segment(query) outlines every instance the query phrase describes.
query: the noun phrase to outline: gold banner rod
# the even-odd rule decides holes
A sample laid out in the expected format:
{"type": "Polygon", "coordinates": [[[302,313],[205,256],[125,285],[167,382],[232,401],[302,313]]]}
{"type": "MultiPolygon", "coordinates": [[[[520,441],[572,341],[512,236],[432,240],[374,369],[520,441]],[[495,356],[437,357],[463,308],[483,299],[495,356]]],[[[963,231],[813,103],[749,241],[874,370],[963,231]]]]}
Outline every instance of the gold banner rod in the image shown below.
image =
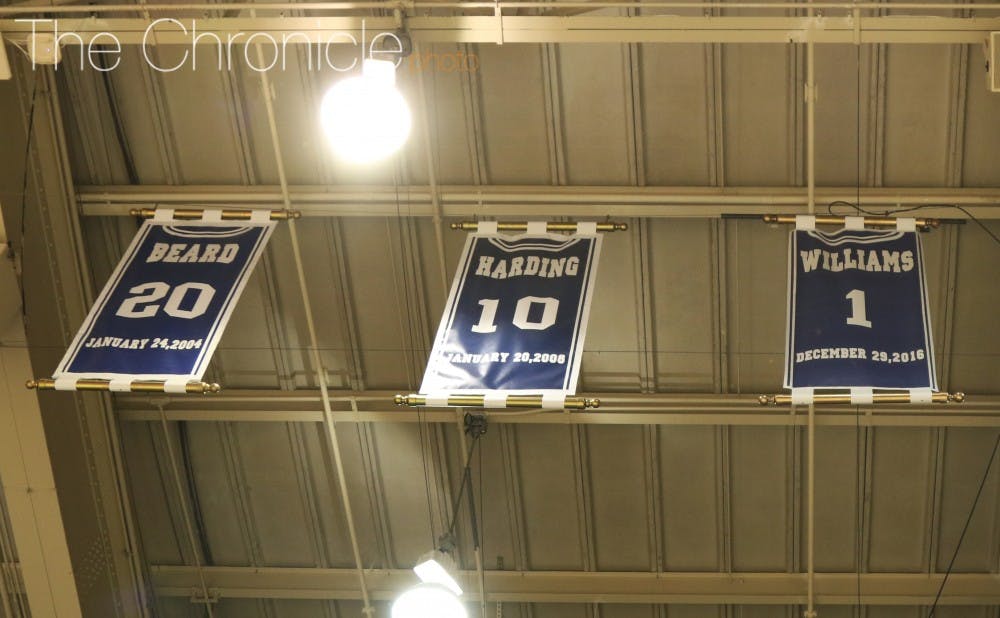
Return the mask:
{"type": "MultiPolygon", "coordinates": [[[[110,391],[110,381],[105,379],[81,379],[76,381],[75,391],[110,391]]],[[[155,393],[165,393],[165,384],[161,381],[133,381],[130,385],[130,392],[155,393]]],[[[211,394],[221,392],[220,384],[195,381],[185,384],[185,391],[189,394],[211,394]]],[[[41,390],[55,390],[55,379],[41,378],[27,381],[26,388],[41,390]]]]}
{"type": "MultiPolygon", "coordinates": [[[[850,393],[842,394],[815,394],[813,403],[817,405],[826,404],[852,404],[850,393]]],[[[900,403],[907,404],[912,402],[910,393],[884,393],[873,395],[873,403],[900,403]]],[[[932,394],[931,399],[933,403],[961,403],[965,401],[965,394],[961,392],[951,393],[940,392],[932,394]]],[[[771,395],[759,395],[758,400],[761,405],[787,405],[792,403],[792,397],[788,394],[775,394],[771,395]]]]}
{"type": "MultiPolygon", "coordinates": [[[[249,221],[254,211],[249,209],[224,209],[221,216],[222,220],[249,221]]],[[[182,219],[201,220],[205,209],[173,209],[173,219],[182,219]]],[[[270,210],[270,220],[280,220],[297,219],[301,217],[301,211],[281,209],[283,210],[270,210]]],[[[153,218],[157,209],[145,208],[129,210],[129,215],[145,218],[153,218]]]]}
{"type": "MultiPolygon", "coordinates": [[[[546,222],[546,231],[551,232],[577,232],[578,222],[546,222]]],[[[596,226],[597,231],[603,232],[626,231],[629,224],[620,222],[598,222],[596,226]]],[[[527,231],[528,222],[497,222],[497,227],[498,231],[519,231],[523,232],[527,231]]],[[[454,230],[471,231],[478,231],[478,222],[472,221],[464,221],[457,223],[451,223],[450,228],[454,230]]]]}
{"type": "MultiPolygon", "coordinates": [[[[897,219],[893,217],[864,217],[864,225],[874,227],[896,227],[897,223],[897,219]]],[[[796,215],[762,215],[763,222],[775,224],[796,224],[796,215]]],[[[815,215],[816,224],[825,225],[844,225],[846,217],[842,216],[828,215],[815,215]]],[[[917,218],[915,221],[915,226],[923,231],[927,231],[933,228],[938,228],[941,224],[940,219],[924,218],[917,218]]]]}
{"type": "MultiPolygon", "coordinates": [[[[542,395],[508,395],[506,399],[506,408],[542,408],[542,395]]],[[[475,407],[484,408],[484,395],[450,395],[446,404],[450,407],[475,407]]],[[[564,409],[573,410],[581,410],[591,408],[599,408],[600,400],[595,398],[567,397],[564,403],[564,409]]],[[[399,406],[421,407],[426,406],[427,396],[416,394],[396,395],[393,402],[399,406]]]]}

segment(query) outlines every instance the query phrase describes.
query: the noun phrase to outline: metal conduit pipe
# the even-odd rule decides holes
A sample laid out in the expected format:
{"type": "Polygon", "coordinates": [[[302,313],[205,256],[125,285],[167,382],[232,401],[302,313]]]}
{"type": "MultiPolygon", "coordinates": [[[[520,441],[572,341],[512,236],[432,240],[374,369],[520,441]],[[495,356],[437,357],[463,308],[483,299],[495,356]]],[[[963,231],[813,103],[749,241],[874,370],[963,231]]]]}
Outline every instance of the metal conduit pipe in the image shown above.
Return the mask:
{"type": "MultiPolygon", "coordinates": [[[[816,612],[814,607],[815,589],[814,553],[815,545],[815,428],[816,424],[814,404],[809,404],[808,409],[807,440],[807,474],[808,478],[807,501],[807,607],[804,618],[816,618],[816,612]]],[[[815,77],[815,51],[814,44],[811,40],[806,47],[806,55],[807,73],[805,86],[807,114],[807,178],[808,200],[807,205],[809,214],[815,214],[815,108],[817,97],[815,77]]],[[[809,8],[810,17],[814,16],[814,10],[809,8]]]]}
{"type": "Polygon", "coordinates": [[[191,551],[202,597],[198,601],[204,605],[209,618],[214,618],[213,605],[215,601],[211,596],[207,585],[202,564],[200,547],[196,539],[188,504],[180,477],[179,469],[171,439],[168,422],[162,405],[159,409],[161,426],[163,431],[163,437],[167,452],[175,488],[182,512],[186,535],[191,551]]]}
{"type": "MultiPolygon", "coordinates": [[[[167,11],[171,12],[184,11],[266,10],[283,11],[292,9],[342,11],[382,9],[393,7],[405,10],[437,9],[497,9],[536,8],[540,9],[563,8],[579,8],[595,10],[606,8],[715,8],[735,9],[746,8],[784,10],[804,8],[855,10],[876,10],[885,6],[879,3],[867,2],[863,3],[827,2],[812,3],[799,1],[786,3],[772,2],[709,2],[701,3],[688,1],[674,2],[619,2],[600,0],[594,2],[576,1],[478,2],[417,2],[402,0],[395,2],[308,2],[226,3],[214,4],[208,3],[148,4],[66,5],[62,6],[42,5],[25,5],[0,7],[0,15],[14,15],[40,13],[55,15],[64,14],[93,14],[122,12],[167,11]]],[[[951,3],[893,3],[893,9],[918,10],[934,9],[953,10],[969,9],[982,10],[1000,10],[1000,3],[951,3]]]]}
{"type": "MultiPolygon", "coordinates": [[[[449,287],[445,258],[445,251],[442,231],[443,227],[441,202],[436,179],[436,168],[431,147],[430,124],[430,117],[428,113],[428,100],[426,94],[424,71],[420,70],[418,74],[418,84],[419,90],[423,138],[430,188],[430,199],[433,206],[433,218],[438,264],[442,285],[442,290],[447,294],[449,287]]],[[[420,47],[414,43],[413,53],[421,57],[420,47]]]]}
{"type": "MultiPolygon", "coordinates": [[[[325,369],[319,351],[319,345],[304,270],[297,232],[294,219],[289,219],[288,223],[293,255],[310,341],[310,351],[317,376],[318,384],[323,405],[323,424],[328,443],[335,465],[339,487],[354,558],[363,604],[363,613],[369,618],[373,616],[374,611],[370,601],[347,485],[343,461],[333,417],[325,369]]],[[[291,198],[285,172],[273,105],[270,82],[267,72],[263,71],[260,75],[266,111],[278,172],[284,206],[286,210],[291,210],[291,198]]],[[[263,52],[261,44],[256,44],[256,50],[259,62],[263,67],[263,52]]]]}
{"type": "MultiPolygon", "coordinates": [[[[488,186],[478,189],[466,186],[437,186],[437,192],[442,203],[484,206],[499,203],[538,204],[673,205],[677,204],[791,206],[808,205],[808,188],[731,188],[667,187],[622,189],[617,191],[602,187],[520,187],[500,188],[488,186]]],[[[208,190],[200,186],[167,188],[154,186],[144,189],[133,186],[80,187],[76,200],[85,207],[84,214],[101,214],[101,209],[87,206],[115,207],[115,214],[128,215],[128,209],[157,204],[248,204],[278,206],[284,202],[281,191],[267,186],[249,187],[238,190],[208,190]]],[[[1000,189],[883,188],[862,190],[862,198],[866,204],[884,206],[925,204],[1000,205],[1000,189]]],[[[310,214],[303,204],[370,203],[395,203],[396,187],[332,187],[328,190],[310,190],[306,188],[290,188],[291,198],[304,215],[310,214]]],[[[857,200],[857,191],[845,188],[814,187],[814,199],[821,202],[857,200]]],[[[433,190],[426,186],[401,186],[398,191],[405,192],[409,203],[431,203],[433,190]]]]}
{"type": "MultiPolygon", "coordinates": [[[[482,554],[478,539],[474,539],[474,555],[476,566],[476,572],[480,591],[479,600],[481,614],[481,618],[487,618],[486,612],[487,598],[485,588],[485,573],[482,558],[482,554]]],[[[469,453],[468,445],[465,432],[463,412],[459,410],[454,413],[455,415],[460,443],[461,453],[469,453]]],[[[457,517],[457,511],[461,509],[461,503],[456,503],[456,513],[452,514],[453,517],[457,517]]],[[[470,482],[468,490],[470,493],[474,493],[475,489],[470,482]]],[[[472,461],[468,461],[465,465],[471,465],[472,461]]],[[[475,517],[475,514],[470,514],[471,517],[475,517]]],[[[472,500],[471,504],[476,503],[472,500]]]]}

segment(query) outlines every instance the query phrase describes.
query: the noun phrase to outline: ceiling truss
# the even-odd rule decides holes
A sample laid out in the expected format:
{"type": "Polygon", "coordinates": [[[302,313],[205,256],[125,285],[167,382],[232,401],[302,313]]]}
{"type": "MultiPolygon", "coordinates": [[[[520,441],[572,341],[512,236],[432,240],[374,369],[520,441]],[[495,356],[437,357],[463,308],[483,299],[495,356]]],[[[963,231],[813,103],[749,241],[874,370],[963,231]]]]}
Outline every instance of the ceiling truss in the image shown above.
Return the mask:
{"type": "MultiPolygon", "coordinates": [[[[500,424],[645,425],[765,426],[786,427],[807,426],[806,408],[762,407],[752,395],[589,394],[585,397],[597,397],[603,403],[598,411],[574,412],[565,411],[536,413],[487,411],[490,422],[500,424]]],[[[127,395],[117,397],[116,409],[121,420],[129,422],[159,422],[161,407],[168,421],[209,422],[322,422],[324,414],[320,393],[300,390],[293,393],[285,391],[228,391],[220,397],[187,398],[127,395]]],[[[816,426],[979,427],[1000,427],[1000,399],[993,396],[978,396],[962,404],[852,406],[819,406],[816,410],[816,426]]],[[[355,423],[459,423],[467,409],[430,409],[423,411],[395,408],[392,403],[393,392],[366,391],[362,393],[330,392],[332,421],[355,423]]]]}
{"type": "MultiPolygon", "coordinates": [[[[833,7],[830,16],[771,16],[587,15],[567,17],[497,15],[420,16],[398,20],[392,17],[235,17],[197,19],[197,33],[214,34],[223,41],[255,32],[267,33],[278,44],[301,45],[308,41],[321,44],[345,44],[362,40],[362,21],[366,33],[394,32],[403,24],[417,43],[773,43],[869,44],[886,43],[981,44],[991,31],[1000,30],[1000,17],[959,17],[916,15],[884,15],[862,16],[859,9],[833,7]],[[290,33],[302,33],[307,36],[290,38],[290,33]]],[[[67,39],[67,43],[87,44],[101,33],[110,33],[123,45],[172,45],[214,44],[213,37],[196,38],[191,35],[192,19],[184,17],[180,22],[155,22],[151,19],[59,16],[67,7],[48,12],[60,18],[56,21],[28,22],[22,15],[38,9],[0,7],[0,14],[9,18],[0,22],[0,33],[14,41],[24,41],[30,32],[75,32],[80,38],[67,39]]],[[[996,11],[995,6],[977,4],[977,11],[996,11]]],[[[107,7],[93,6],[89,12],[102,13],[107,7]]],[[[725,5],[739,10],[740,2],[725,5]]],[[[208,5],[219,11],[225,5],[208,5]]],[[[941,5],[952,11],[957,5],[941,5]]],[[[936,5],[925,5],[928,11],[936,5]]]]}
{"type": "MultiPolygon", "coordinates": [[[[727,214],[807,213],[808,193],[807,187],[730,187],[504,186],[411,185],[397,186],[289,186],[291,205],[305,216],[433,217],[436,213],[434,195],[438,196],[442,217],[522,216],[633,217],[698,217],[717,218],[727,214]]],[[[266,208],[283,208],[281,188],[274,186],[191,186],[176,187],[145,185],[141,186],[91,186],[78,188],[77,201],[84,216],[127,216],[132,208],[214,206],[266,208]]],[[[866,206],[878,208],[925,205],[918,216],[953,218],[962,216],[958,210],[940,204],[962,205],[979,218],[1000,218],[1000,188],[862,188],[859,195],[866,206]]],[[[859,192],[853,187],[816,187],[815,198],[819,207],[837,201],[855,202],[859,192]]]]}
{"type": "MultiPolygon", "coordinates": [[[[569,603],[736,604],[800,605],[806,603],[806,573],[692,573],[533,571],[487,571],[486,576],[487,601],[493,602],[569,603]]],[[[355,571],[345,569],[239,567],[210,567],[202,569],[211,599],[230,598],[316,599],[360,599],[355,571]]],[[[866,573],[816,573],[815,580],[817,605],[851,605],[857,603],[859,581],[865,605],[930,605],[944,576],[939,574],[866,573]]],[[[992,605],[1000,603],[1000,576],[993,574],[951,574],[940,605],[992,605]]],[[[197,595],[200,585],[197,570],[191,567],[153,566],[150,573],[158,595],[189,598],[197,595]]],[[[399,591],[417,582],[412,570],[367,570],[365,576],[372,598],[381,601],[393,600],[399,591]]],[[[479,600],[474,571],[464,571],[457,574],[470,600],[479,600]]]]}

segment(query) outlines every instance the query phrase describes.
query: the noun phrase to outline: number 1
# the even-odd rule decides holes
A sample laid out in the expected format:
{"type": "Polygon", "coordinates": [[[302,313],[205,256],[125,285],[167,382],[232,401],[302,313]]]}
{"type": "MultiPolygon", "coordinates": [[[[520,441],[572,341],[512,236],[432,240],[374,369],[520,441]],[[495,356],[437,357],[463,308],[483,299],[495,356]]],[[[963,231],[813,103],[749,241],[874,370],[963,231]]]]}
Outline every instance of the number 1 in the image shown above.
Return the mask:
{"type": "Polygon", "coordinates": [[[499,301],[498,299],[482,299],[478,303],[483,309],[479,322],[470,329],[474,332],[486,334],[495,332],[497,328],[494,321],[499,301]]]}
{"type": "Polygon", "coordinates": [[[846,324],[851,325],[860,326],[868,328],[872,328],[872,322],[866,319],[865,292],[861,290],[855,289],[849,292],[846,296],[851,302],[852,315],[846,319],[846,324]]]}

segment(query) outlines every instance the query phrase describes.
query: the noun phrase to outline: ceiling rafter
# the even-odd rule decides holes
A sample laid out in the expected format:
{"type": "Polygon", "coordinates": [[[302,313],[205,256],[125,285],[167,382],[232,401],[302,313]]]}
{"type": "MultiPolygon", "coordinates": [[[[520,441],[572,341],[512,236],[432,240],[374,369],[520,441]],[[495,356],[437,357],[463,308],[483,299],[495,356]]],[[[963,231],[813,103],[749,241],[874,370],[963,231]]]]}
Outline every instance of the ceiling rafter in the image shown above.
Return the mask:
{"type": "Polygon", "coordinates": [[[967,127],[967,90],[969,67],[969,54],[977,51],[966,46],[956,45],[951,48],[951,61],[949,67],[949,88],[947,150],[945,184],[954,187],[962,186],[965,152],[965,135],[967,127]]]}
{"type": "MultiPolygon", "coordinates": [[[[503,43],[758,43],[781,44],[813,42],[824,44],[918,43],[979,45],[989,32],[1000,30],[1000,17],[961,17],[918,15],[878,15],[862,17],[858,23],[850,17],[832,15],[820,19],[804,16],[690,16],[664,15],[551,17],[506,15],[502,18],[464,15],[408,17],[405,25],[416,43],[426,44],[440,42],[495,43],[501,30],[503,43]]],[[[363,20],[367,32],[393,32],[398,27],[394,17],[228,17],[199,19],[198,33],[213,33],[223,40],[238,32],[258,31],[267,33],[279,42],[287,32],[303,32],[323,42],[338,38],[343,41],[345,32],[360,38],[363,20]]],[[[111,33],[124,45],[151,45],[153,37],[146,32],[154,20],[145,18],[108,18],[93,16],[80,17],[47,10],[59,18],[59,32],[76,32],[85,45],[100,33],[111,33]]],[[[21,43],[30,32],[54,33],[55,22],[17,22],[18,10],[0,6],[0,32],[7,38],[21,43]]],[[[193,43],[191,34],[172,24],[156,28],[155,42],[160,45],[193,43]]],[[[103,13],[114,5],[91,5],[83,8],[88,13],[103,13]]],[[[294,37],[288,44],[304,45],[303,37],[294,37]]],[[[996,7],[980,6],[979,11],[997,11],[996,7]]],[[[210,45],[212,41],[198,40],[197,44],[210,45]]],[[[181,4],[167,10],[183,10],[181,4]]]]}
{"type": "MultiPolygon", "coordinates": [[[[587,412],[539,411],[536,415],[486,411],[493,424],[587,424],[749,426],[805,426],[807,417],[802,410],[759,405],[753,395],[697,395],[588,393],[580,395],[602,399],[600,410],[587,412]]],[[[116,411],[122,421],[146,422],[159,420],[158,406],[164,405],[168,420],[262,422],[318,422],[323,417],[319,397],[316,390],[279,391],[262,389],[249,391],[234,390],[209,398],[152,397],[132,394],[116,397],[116,411]]],[[[817,426],[861,427],[1000,427],[1000,398],[994,395],[972,396],[961,405],[932,404],[860,406],[821,406],[816,409],[817,426]]],[[[455,423],[454,409],[399,409],[392,404],[393,391],[366,391],[358,393],[331,391],[333,421],[354,423],[415,422],[455,423]]]]}
{"type": "MultiPolygon", "coordinates": [[[[624,603],[800,605],[804,602],[806,582],[805,573],[675,573],[548,571],[487,571],[485,575],[489,600],[504,602],[617,604],[624,603]]],[[[208,567],[204,569],[209,586],[223,598],[336,599],[357,599],[356,574],[348,569],[225,567],[208,567]]],[[[862,588],[871,592],[864,597],[865,605],[930,605],[943,574],[874,573],[861,575],[862,588]]],[[[940,605],[992,605],[1000,602],[1000,589],[996,585],[996,574],[951,574],[940,605]]],[[[817,602],[824,605],[854,605],[856,601],[856,573],[816,573],[817,602]]],[[[151,567],[153,583],[159,596],[189,597],[197,581],[193,567],[155,565],[151,567]]],[[[389,600],[416,579],[411,570],[369,570],[366,574],[373,600],[389,600]]],[[[469,600],[479,600],[478,586],[472,585],[476,577],[475,571],[462,571],[457,574],[469,600]]]]}
{"type": "MultiPolygon", "coordinates": [[[[680,187],[568,186],[534,185],[508,186],[440,185],[436,187],[444,217],[518,216],[625,217],[694,217],[717,218],[725,214],[763,214],[775,212],[805,214],[807,207],[806,187],[680,187]]],[[[230,207],[283,208],[280,189],[270,184],[255,187],[190,185],[178,186],[141,185],[137,186],[82,186],[77,189],[77,199],[83,216],[127,216],[132,208],[226,205],[230,207]]],[[[434,217],[431,188],[425,185],[399,186],[398,191],[407,196],[406,213],[398,211],[395,186],[362,185],[290,186],[291,205],[305,216],[434,217]]],[[[936,204],[961,204],[979,218],[1000,219],[1000,188],[941,188],[891,187],[861,189],[861,200],[868,207],[926,206],[919,216],[954,218],[959,212],[936,204]]],[[[826,204],[836,201],[857,201],[857,190],[853,187],[816,187],[817,204],[826,204]]]]}

